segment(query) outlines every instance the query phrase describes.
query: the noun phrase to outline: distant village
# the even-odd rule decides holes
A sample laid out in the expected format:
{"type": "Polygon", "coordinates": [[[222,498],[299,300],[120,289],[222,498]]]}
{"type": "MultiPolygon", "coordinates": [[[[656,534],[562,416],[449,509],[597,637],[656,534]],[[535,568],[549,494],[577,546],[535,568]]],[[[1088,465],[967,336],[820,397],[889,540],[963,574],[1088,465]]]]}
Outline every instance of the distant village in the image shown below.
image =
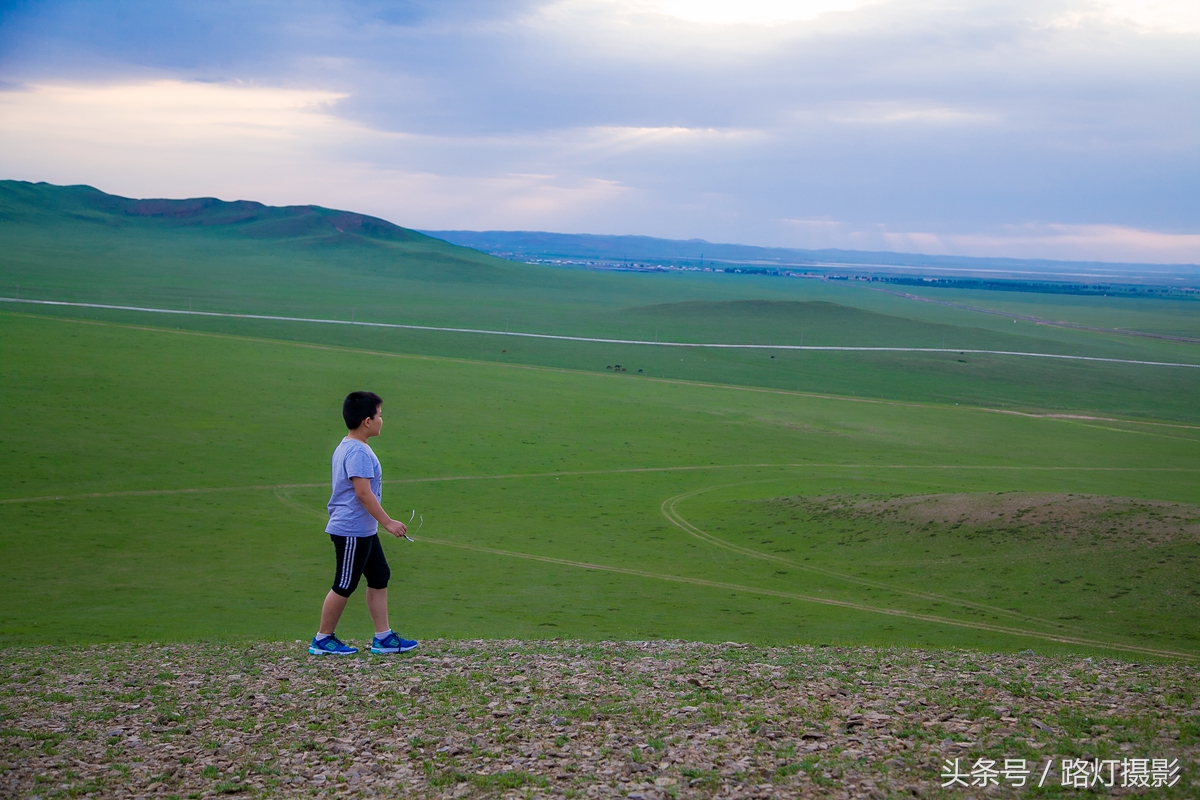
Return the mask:
{"type": "Polygon", "coordinates": [[[809,269],[799,270],[783,266],[698,260],[698,263],[658,263],[628,260],[603,260],[557,257],[541,257],[507,251],[488,251],[490,255],[508,260],[531,264],[604,271],[665,273],[674,272],[702,272],[814,279],[826,281],[851,281],[945,288],[1025,292],[1042,294],[1156,296],[1183,297],[1200,299],[1200,287],[1191,285],[1121,282],[1091,283],[1051,279],[1033,280],[1014,278],[977,278],[962,276],[939,277],[916,274],[880,274],[873,272],[879,265],[851,265],[864,267],[862,272],[845,272],[846,264],[815,264],[809,269]]]}
{"type": "Polygon", "coordinates": [[[606,271],[641,272],[696,272],[769,275],[784,277],[825,279],[833,277],[847,279],[858,276],[834,276],[811,272],[800,272],[783,268],[768,266],[716,264],[702,261],[698,264],[656,263],[622,260],[590,260],[563,258],[532,257],[524,254],[499,251],[489,251],[490,255],[524,263],[563,267],[570,267],[606,271]]]}

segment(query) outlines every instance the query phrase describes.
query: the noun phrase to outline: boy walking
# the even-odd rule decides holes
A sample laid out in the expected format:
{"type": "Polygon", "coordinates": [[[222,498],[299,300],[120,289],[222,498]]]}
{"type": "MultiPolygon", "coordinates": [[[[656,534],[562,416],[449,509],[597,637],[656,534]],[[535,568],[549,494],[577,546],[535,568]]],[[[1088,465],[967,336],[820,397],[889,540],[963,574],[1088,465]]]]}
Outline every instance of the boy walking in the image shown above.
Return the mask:
{"type": "Polygon", "coordinates": [[[381,464],[366,441],[382,431],[382,399],[374,393],[358,391],[347,396],[343,405],[343,417],[349,432],[334,451],[332,459],[332,494],[328,504],[329,522],[326,528],[335,548],[336,564],[333,586],[323,603],[319,630],[308,648],[313,655],[350,655],[358,652],[357,648],[345,645],[334,634],[336,626],[361,577],[367,578],[366,603],[376,631],[370,651],[377,654],[408,652],[417,647],[419,642],[400,638],[388,624],[387,587],[391,573],[377,533],[379,525],[396,537],[406,537],[407,525],[389,517],[381,506],[381,464]]]}

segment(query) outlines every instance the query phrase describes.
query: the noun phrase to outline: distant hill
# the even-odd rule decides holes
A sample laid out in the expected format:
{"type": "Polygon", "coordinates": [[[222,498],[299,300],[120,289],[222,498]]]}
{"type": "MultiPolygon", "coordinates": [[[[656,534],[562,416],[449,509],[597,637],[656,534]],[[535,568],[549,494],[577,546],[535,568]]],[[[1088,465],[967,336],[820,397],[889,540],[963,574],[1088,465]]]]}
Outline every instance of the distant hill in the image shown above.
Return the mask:
{"type": "Polygon", "coordinates": [[[752,267],[789,268],[827,272],[831,269],[861,273],[902,273],[1046,279],[1159,282],[1190,276],[1194,282],[1200,271],[1197,265],[1168,265],[926,255],[921,254],[830,249],[813,250],[716,243],[700,239],[677,240],[640,236],[576,234],[520,231],[425,231],[427,235],[499,256],[523,260],[579,259],[612,263],[678,265],[743,265],[752,267]]]}
{"type": "MultiPolygon", "coordinates": [[[[731,349],[701,352],[596,341],[521,339],[433,330],[451,328],[612,340],[837,347],[953,348],[1192,363],[1175,343],[1152,337],[1200,338],[1196,296],[1166,285],[1155,294],[1139,286],[1135,296],[1170,300],[1164,304],[1041,303],[1048,318],[1081,327],[1040,325],[1036,314],[1017,322],[989,308],[991,298],[917,302],[887,284],[927,280],[913,275],[842,281],[849,271],[830,268],[826,281],[789,278],[760,269],[707,267],[687,266],[630,272],[554,261],[535,263],[502,259],[367,216],[312,206],[277,207],[212,199],[140,200],[109,195],[92,188],[0,181],[0,300],[0,323],[11,328],[19,314],[34,313],[289,339],[366,350],[600,372],[615,364],[661,378],[942,403],[949,401],[1011,407],[1070,409],[1195,421],[1198,370],[1108,371],[1108,367],[1073,371],[1047,358],[1033,364],[930,355],[795,353],[788,355],[731,349]],[[203,316],[212,313],[322,320],[340,324],[203,316]],[[350,321],[426,327],[430,330],[342,325],[350,321]],[[165,317],[111,306],[186,312],[165,317]],[[59,307],[32,303],[80,303],[110,308],[59,307]]],[[[371,383],[347,373],[335,392],[371,383]]],[[[0,330],[0,344],[14,340],[0,330]]]]}
{"type": "Polygon", "coordinates": [[[132,199],[109,194],[86,185],[58,186],[52,184],[5,180],[0,182],[0,221],[49,222],[64,218],[113,226],[128,224],[150,224],[162,227],[223,227],[256,238],[355,237],[394,242],[409,242],[429,239],[424,235],[372,216],[309,205],[275,207],[252,201],[224,201],[209,197],[185,199],[132,199]]]}
{"type": "Polygon", "coordinates": [[[0,278],[0,295],[59,300],[106,301],[133,305],[200,306],[323,316],[366,312],[367,307],[378,304],[375,314],[416,313],[413,303],[437,285],[457,287],[452,291],[494,291],[504,285],[517,294],[536,282],[540,273],[567,271],[539,269],[493,257],[431,237],[372,216],[312,205],[272,206],[246,200],[226,201],[209,197],[182,199],[134,199],[105,193],[90,186],[68,186],[0,180],[0,278]]]}

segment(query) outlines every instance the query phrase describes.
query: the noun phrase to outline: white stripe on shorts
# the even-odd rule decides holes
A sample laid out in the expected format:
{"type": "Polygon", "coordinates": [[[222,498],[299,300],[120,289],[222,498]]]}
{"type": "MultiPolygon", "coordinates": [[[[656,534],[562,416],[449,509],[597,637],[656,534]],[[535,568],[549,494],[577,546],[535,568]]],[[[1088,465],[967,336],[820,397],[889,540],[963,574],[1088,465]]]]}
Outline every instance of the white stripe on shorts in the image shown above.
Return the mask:
{"type": "Polygon", "coordinates": [[[348,589],[350,585],[353,572],[353,563],[356,552],[357,537],[346,537],[345,546],[343,552],[343,558],[342,569],[338,584],[339,588],[348,589]]]}

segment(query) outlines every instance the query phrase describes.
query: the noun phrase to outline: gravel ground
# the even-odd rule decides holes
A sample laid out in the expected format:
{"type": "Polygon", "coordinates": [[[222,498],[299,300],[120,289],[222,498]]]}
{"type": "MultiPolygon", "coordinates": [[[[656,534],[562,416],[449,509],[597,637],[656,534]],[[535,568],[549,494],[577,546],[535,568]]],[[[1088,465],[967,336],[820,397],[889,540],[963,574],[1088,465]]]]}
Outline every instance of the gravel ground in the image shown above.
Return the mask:
{"type": "Polygon", "coordinates": [[[966,651],[816,647],[765,648],[731,644],[430,641],[408,657],[311,658],[302,643],[138,645],[0,649],[1,714],[0,797],[410,796],[415,797],[927,797],[1022,796],[1043,776],[1050,794],[1084,795],[1084,789],[1062,787],[1064,760],[1072,783],[1082,778],[1101,793],[1200,797],[1200,668],[1191,663],[1125,661],[966,651]],[[1004,772],[1005,760],[1024,759],[1028,785],[1018,789],[1019,770],[1004,772]],[[944,788],[957,757],[963,784],[944,788]],[[981,790],[991,760],[998,785],[981,790]],[[1145,788],[1122,788],[1122,782],[1143,781],[1145,788]]]}

